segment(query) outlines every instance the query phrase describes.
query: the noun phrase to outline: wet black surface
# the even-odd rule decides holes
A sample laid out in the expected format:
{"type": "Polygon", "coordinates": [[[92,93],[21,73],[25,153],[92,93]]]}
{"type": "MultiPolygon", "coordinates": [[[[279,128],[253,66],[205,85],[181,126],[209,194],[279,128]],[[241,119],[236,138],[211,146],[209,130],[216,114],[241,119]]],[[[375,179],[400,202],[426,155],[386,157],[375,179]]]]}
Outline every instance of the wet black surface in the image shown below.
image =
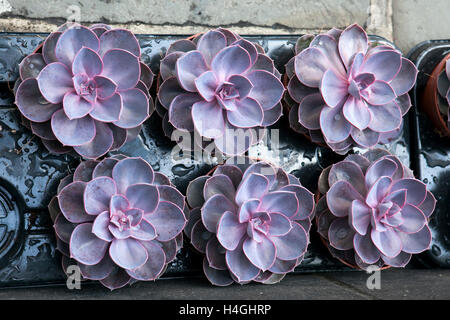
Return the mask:
{"type": "MultiPolygon", "coordinates": [[[[11,89],[18,76],[18,63],[45,38],[45,34],[0,34],[0,237],[0,287],[29,286],[64,282],[65,278],[60,265],[60,257],[56,249],[51,223],[46,207],[56,190],[59,180],[75,168],[80,160],[69,156],[56,156],[49,154],[39,140],[33,137],[30,131],[21,124],[19,113],[13,103],[14,99],[11,89]]],[[[290,130],[287,119],[283,117],[272,129],[269,136],[250,150],[250,155],[272,162],[299,177],[303,185],[314,193],[316,189],[318,177],[322,169],[343,158],[326,148],[316,146],[300,135],[290,130]]],[[[172,157],[173,142],[164,137],[161,126],[161,120],[155,112],[145,124],[139,137],[122,148],[120,152],[128,155],[141,156],[151,164],[154,169],[167,175],[181,192],[185,192],[188,182],[198,176],[206,173],[220,160],[214,158],[172,157]]],[[[295,272],[350,270],[331,257],[316,234],[314,225],[311,234],[311,243],[303,262],[295,272]]],[[[259,42],[274,60],[279,71],[283,73],[285,64],[293,55],[293,48],[298,36],[251,36],[245,38],[259,42]]],[[[157,74],[162,54],[172,42],[185,36],[155,36],[139,35],[143,59],[157,74]]],[[[165,277],[183,277],[201,274],[201,259],[185,242],[185,247],[178,253],[177,258],[168,268],[165,277]]],[[[410,164],[409,121],[406,117],[402,136],[386,147],[406,164],[410,164]]],[[[154,87],[151,95],[155,97],[154,87]]]]}
{"type": "MultiPolygon", "coordinates": [[[[411,114],[412,124],[411,128],[412,136],[411,145],[413,153],[412,162],[412,167],[417,177],[421,179],[433,193],[437,200],[437,206],[429,224],[432,231],[433,236],[431,249],[427,253],[422,255],[423,262],[432,266],[437,264],[442,267],[450,268],[450,138],[442,138],[433,130],[432,123],[424,113],[420,112],[420,108],[414,108],[411,114]]],[[[409,54],[409,58],[414,62],[419,70],[416,86],[411,94],[415,105],[419,106],[422,94],[430,75],[436,66],[450,51],[450,40],[426,41],[415,47],[409,54]]]]}

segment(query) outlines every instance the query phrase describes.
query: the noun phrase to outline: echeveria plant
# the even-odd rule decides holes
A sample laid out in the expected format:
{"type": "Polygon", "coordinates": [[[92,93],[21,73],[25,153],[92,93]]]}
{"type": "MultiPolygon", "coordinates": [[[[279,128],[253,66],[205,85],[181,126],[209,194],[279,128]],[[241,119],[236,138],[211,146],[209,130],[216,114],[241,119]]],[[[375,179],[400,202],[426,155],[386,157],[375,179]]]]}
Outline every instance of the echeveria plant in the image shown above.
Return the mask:
{"type": "Polygon", "coordinates": [[[287,75],[289,79],[287,100],[291,108],[289,117],[292,128],[309,136],[314,142],[325,143],[335,152],[344,154],[352,147],[368,148],[385,143],[399,136],[402,126],[402,118],[409,109],[411,104],[408,92],[414,85],[417,75],[417,69],[411,61],[403,57],[400,52],[388,45],[379,45],[375,42],[369,42],[366,32],[355,23],[344,30],[332,29],[326,33],[315,36],[302,36],[297,44],[295,57],[290,60],[286,66],[287,75]]]}
{"type": "Polygon", "coordinates": [[[63,267],[65,271],[70,264],[78,265],[84,279],[97,280],[110,289],[116,289],[138,280],[146,281],[158,279],[164,272],[167,266],[175,257],[177,250],[182,246],[182,231],[186,223],[185,211],[185,197],[173,186],[165,175],[153,171],[152,167],[141,158],[130,158],[122,156],[114,156],[98,162],[93,160],[83,161],[72,174],[62,180],[58,188],[57,196],[53,198],[49,206],[49,210],[52,217],[57,238],[57,247],[63,255],[63,267]]]}
{"type": "Polygon", "coordinates": [[[270,284],[278,282],[302,262],[309,242],[309,232],[314,211],[314,203],[313,194],[303,187],[296,177],[264,162],[253,163],[231,158],[223,165],[217,167],[212,175],[202,176],[192,181],[189,185],[187,191],[188,204],[193,208],[185,232],[192,244],[199,252],[204,254],[203,265],[204,273],[212,284],[226,287],[234,282],[243,284],[254,281],[270,284]]]}
{"type": "Polygon", "coordinates": [[[325,239],[332,254],[345,263],[364,269],[370,265],[399,267],[403,267],[409,262],[412,255],[425,251],[430,247],[431,235],[428,225],[428,220],[434,210],[436,201],[434,197],[423,182],[414,178],[412,173],[397,157],[382,149],[373,149],[362,155],[349,155],[344,160],[325,169],[319,179],[319,190],[322,195],[317,205],[316,214],[319,234],[325,239]]]}
{"type": "Polygon", "coordinates": [[[444,70],[439,74],[438,83],[438,90],[440,98],[439,99],[439,105],[440,111],[443,115],[447,117],[447,126],[450,130],[450,58],[446,62],[446,66],[444,70]]]}
{"type": "Polygon", "coordinates": [[[258,142],[259,136],[256,129],[266,127],[275,123],[282,114],[281,100],[284,90],[279,73],[276,69],[272,60],[264,52],[261,46],[248,41],[228,30],[220,28],[205,33],[190,40],[186,39],[177,41],[168,48],[166,55],[161,61],[160,74],[162,82],[158,94],[157,110],[163,118],[166,134],[170,135],[173,128],[197,134],[201,137],[213,141],[222,153],[234,155],[244,153],[251,145],[258,142]],[[249,137],[242,142],[235,142],[234,132],[241,128],[240,135],[249,137]]]}
{"type": "Polygon", "coordinates": [[[153,104],[148,92],[153,80],[153,72],[139,60],[141,55],[139,44],[136,38],[130,31],[122,29],[112,29],[106,25],[100,24],[94,25],[89,28],[75,24],[64,25],[56,32],[51,33],[44,42],[41,50],[24,58],[20,65],[20,77],[16,92],[16,103],[27,124],[36,135],[40,137],[49,151],[59,153],[74,151],[84,157],[94,159],[121,147],[125,142],[134,138],[139,133],[141,124],[147,119],[153,110],[153,104]]]}

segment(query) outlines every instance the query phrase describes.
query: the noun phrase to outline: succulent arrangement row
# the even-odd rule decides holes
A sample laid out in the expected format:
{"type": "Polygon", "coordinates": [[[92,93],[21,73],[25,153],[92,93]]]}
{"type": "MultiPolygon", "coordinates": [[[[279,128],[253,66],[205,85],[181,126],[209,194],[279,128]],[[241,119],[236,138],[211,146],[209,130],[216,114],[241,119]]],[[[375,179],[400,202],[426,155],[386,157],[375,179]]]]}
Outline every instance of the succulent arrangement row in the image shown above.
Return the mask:
{"type": "MultiPolygon", "coordinates": [[[[283,77],[261,47],[226,29],[220,28],[172,43],[163,56],[156,82],[156,97],[149,96],[155,74],[142,62],[139,42],[131,32],[101,24],[90,26],[65,25],[49,35],[41,47],[20,63],[20,76],[14,88],[17,106],[23,121],[50,152],[60,154],[69,153],[84,158],[73,173],[62,179],[49,206],[64,271],[70,265],[78,265],[84,279],[99,281],[111,290],[139,281],[152,281],[160,278],[183,244],[183,233],[203,259],[203,272],[213,285],[245,284],[254,281],[266,284],[276,283],[300,265],[307,251],[313,223],[332,254],[347,265],[363,269],[370,265],[404,267],[413,255],[429,249],[431,234],[427,224],[437,202],[432,194],[395,155],[374,146],[387,143],[400,136],[404,116],[411,106],[408,91],[416,84],[417,68],[395,48],[370,41],[361,26],[353,25],[343,30],[334,29],[322,34],[301,36],[295,47],[295,55],[288,63],[283,77]],[[166,176],[156,171],[144,159],[110,154],[138,136],[142,126],[155,109],[161,117],[164,134],[169,137],[175,129],[211,141],[228,159],[210,172],[191,181],[184,196],[166,176]],[[319,179],[316,195],[301,185],[299,178],[270,163],[244,156],[248,149],[260,141],[266,128],[278,122],[283,113],[283,105],[288,109],[290,127],[316,143],[326,145],[336,153],[346,154],[355,147],[370,150],[362,154],[351,152],[344,160],[324,169],[319,179]]],[[[446,77],[440,77],[439,93],[448,99],[449,69],[447,62],[446,77]]],[[[203,143],[196,142],[182,147],[206,149],[203,143]]]]}
{"type": "Polygon", "coordinates": [[[166,176],[157,172],[143,159],[117,155],[99,161],[89,160],[81,162],[74,172],[61,180],[56,195],[49,204],[49,211],[54,224],[58,249],[62,254],[62,264],[64,271],[71,265],[77,265],[84,279],[96,280],[108,288],[116,289],[138,281],[154,281],[162,275],[183,244],[183,232],[191,245],[203,258],[203,270],[207,279],[216,286],[227,286],[233,283],[244,284],[254,281],[266,284],[277,283],[301,264],[310,242],[311,227],[315,220],[319,234],[333,256],[345,264],[355,268],[366,269],[370,266],[387,267],[404,267],[413,255],[429,249],[432,235],[427,223],[435,208],[436,200],[425,184],[415,178],[410,170],[394,155],[383,149],[373,149],[363,154],[351,154],[341,161],[323,170],[318,182],[319,201],[315,203],[315,195],[301,185],[299,178],[265,161],[256,161],[246,157],[232,157],[208,173],[191,181],[184,196],[174,187],[166,176]]]}
{"type": "MultiPolygon", "coordinates": [[[[17,105],[26,123],[51,152],[61,153],[74,152],[85,158],[96,159],[120,147],[137,136],[143,123],[155,109],[162,118],[164,133],[168,136],[176,129],[213,142],[216,149],[228,156],[243,154],[264,136],[263,129],[276,123],[282,115],[282,96],[289,110],[290,125],[293,129],[306,135],[314,142],[325,144],[337,153],[345,154],[353,147],[368,148],[388,143],[400,135],[404,116],[411,106],[408,91],[416,84],[417,68],[395,48],[369,41],[366,33],[359,25],[352,25],[344,30],[333,29],[317,36],[306,35],[300,38],[295,48],[295,56],[287,63],[285,77],[287,93],[272,59],[265,54],[263,48],[226,29],[220,28],[172,43],[160,63],[155,108],[149,92],[154,76],[150,68],[141,62],[139,42],[130,31],[97,24],[88,28],[78,25],[64,26],[49,35],[38,52],[29,55],[20,63],[20,78],[15,89],[17,105]]],[[[445,97],[448,90],[448,79],[440,75],[439,92],[445,97]]],[[[182,146],[192,148],[206,148],[201,140],[196,145],[182,146]]]]}

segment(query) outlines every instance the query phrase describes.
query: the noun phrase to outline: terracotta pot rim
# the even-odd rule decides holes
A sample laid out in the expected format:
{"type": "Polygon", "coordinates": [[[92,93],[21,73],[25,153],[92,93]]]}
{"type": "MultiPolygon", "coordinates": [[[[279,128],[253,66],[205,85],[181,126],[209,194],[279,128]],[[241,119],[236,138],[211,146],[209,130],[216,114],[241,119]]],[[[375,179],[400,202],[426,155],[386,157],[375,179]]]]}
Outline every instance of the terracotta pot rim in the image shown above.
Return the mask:
{"type": "Polygon", "coordinates": [[[445,136],[450,137],[450,128],[448,128],[447,124],[444,117],[440,111],[439,104],[439,100],[437,88],[437,83],[440,72],[445,68],[445,64],[448,59],[450,59],[450,53],[448,53],[435,67],[432,72],[428,79],[422,95],[421,104],[421,108],[428,116],[433,123],[435,128],[441,136],[445,136]]]}
{"type": "Polygon", "coordinates": [[[45,41],[47,38],[46,38],[33,50],[32,54],[39,53],[37,52],[42,51],[43,45],[45,41]]]}
{"type": "Polygon", "coordinates": [[[186,38],[188,40],[192,40],[198,36],[202,35],[203,33],[204,32],[200,32],[195,34],[194,34],[186,38]]]}

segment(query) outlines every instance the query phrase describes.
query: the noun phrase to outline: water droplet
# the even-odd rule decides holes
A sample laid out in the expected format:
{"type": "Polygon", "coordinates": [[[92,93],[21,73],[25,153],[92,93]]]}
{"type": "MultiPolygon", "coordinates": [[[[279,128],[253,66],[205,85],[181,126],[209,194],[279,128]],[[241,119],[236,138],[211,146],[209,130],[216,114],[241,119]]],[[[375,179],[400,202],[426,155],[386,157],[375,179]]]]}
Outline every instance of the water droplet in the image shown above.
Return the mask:
{"type": "Polygon", "coordinates": [[[440,167],[444,168],[450,164],[448,153],[446,151],[438,150],[433,150],[432,152],[422,151],[422,153],[424,156],[427,163],[430,167],[440,167]]]}
{"type": "Polygon", "coordinates": [[[340,228],[337,233],[337,235],[338,239],[342,239],[346,238],[348,233],[346,229],[344,228],[340,228]]]}
{"type": "Polygon", "coordinates": [[[441,254],[441,250],[437,245],[433,245],[431,249],[432,253],[436,256],[440,256],[441,254]]]}
{"type": "Polygon", "coordinates": [[[39,97],[38,100],[39,104],[44,105],[46,105],[50,103],[43,97],[39,97]]]}
{"type": "Polygon", "coordinates": [[[183,164],[178,164],[172,167],[172,171],[174,174],[175,175],[180,177],[184,176],[194,169],[194,165],[192,165],[188,167],[183,164]]]}
{"type": "Polygon", "coordinates": [[[155,162],[154,164],[151,164],[153,168],[155,171],[159,171],[161,167],[159,162],[155,162]]]}
{"type": "Polygon", "coordinates": [[[334,116],[334,120],[337,121],[339,121],[341,119],[341,115],[337,114],[334,116]]]}

